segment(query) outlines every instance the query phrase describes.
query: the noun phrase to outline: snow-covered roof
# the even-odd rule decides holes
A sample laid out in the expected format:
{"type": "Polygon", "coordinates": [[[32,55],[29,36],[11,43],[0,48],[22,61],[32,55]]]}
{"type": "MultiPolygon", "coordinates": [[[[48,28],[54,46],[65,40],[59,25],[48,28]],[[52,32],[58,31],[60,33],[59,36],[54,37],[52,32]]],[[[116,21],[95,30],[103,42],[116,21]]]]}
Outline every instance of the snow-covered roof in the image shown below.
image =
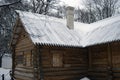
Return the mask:
{"type": "Polygon", "coordinates": [[[90,24],[90,26],[93,26],[94,28],[95,29],[87,33],[83,39],[81,43],[84,43],[81,45],[86,46],[98,44],[105,43],[109,42],[116,41],[120,40],[120,15],[116,15],[118,16],[114,16],[100,21],[90,24]]]}
{"type": "Polygon", "coordinates": [[[120,25],[120,16],[117,16],[113,17],[103,20],[90,24],[86,24],[78,22],[74,22],[74,29],[72,30],[68,29],[66,25],[66,20],[64,19],[60,19],[43,15],[28,12],[18,11],[16,12],[20,14],[19,15],[20,19],[25,28],[25,30],[29,33],[30,37],[33,42],[33,43],[38,44],[54,45],[63,46],[70,46],[81,47],[85,47],[91,45],[103,43],[112,41],[119,40],[120,38],[120,25]]]}
{"type": "Polygon", "coordinates": [[[83,32],[79,31],[81,32],[77,32],[77,30],[69,30],[67,27],[65,22],[66,22],[65,20],[56,18],[43,15],[27,12],[17,11],[19,14],[21,21],[24,26],[26,31],[30,34],[30,37],[35,44],[40,43],[38,44],[54,45],[69,46],[81,46],[80,42],[83,34],[83,32]]]}

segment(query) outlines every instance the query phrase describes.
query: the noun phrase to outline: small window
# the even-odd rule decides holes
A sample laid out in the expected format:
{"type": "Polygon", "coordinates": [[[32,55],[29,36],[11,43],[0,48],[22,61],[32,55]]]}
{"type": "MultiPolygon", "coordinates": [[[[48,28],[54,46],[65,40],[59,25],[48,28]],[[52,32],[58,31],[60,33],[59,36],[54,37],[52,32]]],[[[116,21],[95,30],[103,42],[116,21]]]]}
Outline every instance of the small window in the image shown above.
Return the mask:
{"type": "Polygon", "coordinates": [[[32,53],[28,51],[27,53],[26,51],[24,55],[25,59],[25,66],[32,66],[32,53]]]}
{"type": "Polygon", "coordinates": [[[28,54],[26,56],[26,66],[30,66],[31,64],[31,56],[32,55],[28,54]]]}
{"type": "Polygon", "coordinates": [[[25,52],[20,52],[20,53],[16,55],[16,61],[17,65],[24,66],[32,66],[32,58],[33,56],[31,52],[29,51],[25,52]]]}
{"type": "Polygon", "coordinates": [[[62,67],[63,65],[63,54],[61,53],[53,53],[53,67],[62,67]]]}
{"type": "Polygon", "coordinates": [[[23,64],[23,55],[19,55],[18,57],[17,55],[17,64],[23,64]]]}
{"type": "Polygon", "coordinates": [[[16,55],[16,61],[17,65],[22,65],[23,63],[24,57],[22,52],[16,55]]]}

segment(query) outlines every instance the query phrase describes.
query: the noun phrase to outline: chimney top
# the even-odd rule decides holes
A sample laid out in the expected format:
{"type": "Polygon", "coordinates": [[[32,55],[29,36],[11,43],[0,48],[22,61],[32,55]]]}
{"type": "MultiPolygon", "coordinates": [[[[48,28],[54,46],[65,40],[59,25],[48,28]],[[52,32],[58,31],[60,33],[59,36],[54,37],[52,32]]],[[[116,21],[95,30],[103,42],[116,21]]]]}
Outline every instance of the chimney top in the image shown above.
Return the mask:
{"type": "Polygon", "coordinates": [[[69,6],[65,9],[69,10],[73,10],[74,12],[74,7],[70,6],[69,6]]]}
{"type": "Polygon", "coordinates": [[[70,29],[74,29],[74,7],[68,6],[66,9],[66,13],[67,23],[67,27],[70,29]]]}

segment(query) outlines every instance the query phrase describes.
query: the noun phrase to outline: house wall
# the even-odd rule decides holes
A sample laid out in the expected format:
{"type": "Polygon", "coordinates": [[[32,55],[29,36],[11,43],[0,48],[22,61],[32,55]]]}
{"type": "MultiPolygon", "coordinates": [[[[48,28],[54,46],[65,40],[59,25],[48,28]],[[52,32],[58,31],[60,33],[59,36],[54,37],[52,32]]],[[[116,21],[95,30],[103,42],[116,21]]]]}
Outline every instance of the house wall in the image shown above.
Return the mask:
{"type": "Polygon", "coordinates": [[[41,48],[42,66],[43,71],[42,72],[44,76],[44,80],[78,80],[82,77],[87,75],[88,61],[87,55],[87,51],[86,49],[74,48],[70,48],[54,47],[45,47],[41,48]]]}
{"type": "Polygon", "coordinates": [[[88,72],[89,70],[88,74],[89,72],[89,77],[94,80],[120,80],[120,59],[119,61],[120,57],[120,53],[119,55],[120,51],[120,42],[112,42],[114,43],[105,44],[94,46],[89,47],[89,68],[88,72]]]}
{"type": "Polygon", "coordinates": [[[34,70],[33,69],[33,64],[32,59],[33,61],[32,57],[33,57],[34,46],[32,42],[29,38],[29,37],[23,28],[21,32],[19,35],[18,33],[19,37],[17,41],[17,43],[15,47],[15,54],[14,52],[15,56],[14,59],[15,57],[15,59],[13,63],[14,69],[14,76],[16,79],[17,80],[33,80],[34,75],[33,74],[34,70]]]}
{"type": "Polygon", "coordinates": [[[113,77],[114,79],[112,80],[120,80],[120,42],[113,42],[115,43],[111,43],[110,47],[111,45],[111,49],[112,59],[111,57],[112,61],[112,67],[113,77]]]}
{"type": "Polygon", "coordinates": [[[89,54],[88,52],[89,56],[89,67],[88,71],[90,71],[88,73],[90,78],[94,80],[107,80],[107,74],[108,62],[108,58],[107,45],[101,45],[97,46],[93,46],[89,47],[88,51],[89,49],[89,54]]]}

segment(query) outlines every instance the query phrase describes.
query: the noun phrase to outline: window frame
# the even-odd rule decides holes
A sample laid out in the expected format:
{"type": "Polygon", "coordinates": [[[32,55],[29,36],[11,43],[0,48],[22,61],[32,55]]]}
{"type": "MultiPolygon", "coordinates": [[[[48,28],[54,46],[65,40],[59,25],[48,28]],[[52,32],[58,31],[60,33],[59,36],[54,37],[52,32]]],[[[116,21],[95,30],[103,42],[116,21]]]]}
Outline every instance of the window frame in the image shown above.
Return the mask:
{"type": "Polygon", "coordinates": [[[51,50],[52,56],[52,67],[59,68],[63,67],[64,65],[64,60],[63,62],[64,58],[64,55],[63,57],[64,51],[53,50],[52,52],[51,50]],[[57,57],[58,58],[55,57],[56,55],[57,57]],[[56,61],[58,62],[55,62],[56,61]]]}

